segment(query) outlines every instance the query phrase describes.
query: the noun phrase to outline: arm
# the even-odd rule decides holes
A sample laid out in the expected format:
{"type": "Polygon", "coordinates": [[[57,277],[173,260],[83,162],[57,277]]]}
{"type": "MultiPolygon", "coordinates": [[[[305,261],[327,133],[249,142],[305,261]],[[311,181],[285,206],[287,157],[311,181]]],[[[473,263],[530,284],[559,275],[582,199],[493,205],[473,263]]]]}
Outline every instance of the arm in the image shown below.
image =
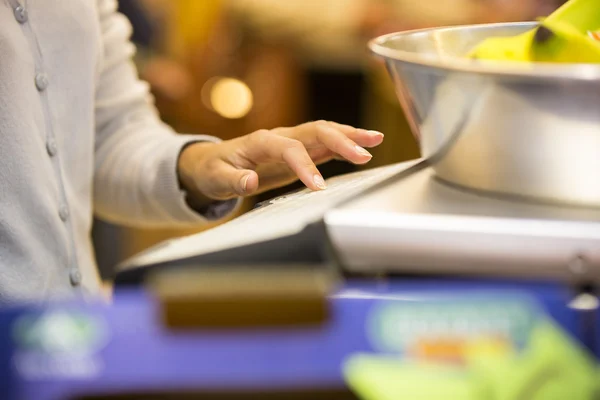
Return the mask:
{"type": "Polygon", "coordinates": [[[135,226],[153,227],[198,224],[202,222],[221,218],[234,209],[238,201],[234,199],[226,202],[212,202],[199,213],[192,210],[187,204],[184,191],[180,187],[177,171],[178,158],[183,147],[191,142],[200,141],[218,142],[216,138],[205,136],[178,135],[161,121],[152,103],[147,84],[138,79],[132,59],[135,50],[129,39],[131,27],[127,19],[116,11],[117,0],[98,0],[98,12],[102,37],[103,53],[97,74],[95,101],[95,126],[96,132],[94,190],[94,205],[96,213],[102,218],[112,222],[135,226]]]}
{"type": "Polygon", "coordinates": [[[152,226],[186,224],[220,218],[235,208],[240,196],[252,195],[299,179],[312,190],[324,190],[325,184],[316,165],[338,157],[362,165],[372,158],[364,148],[377,146],[383,141],[383,134],[325,121],[312,122],[293,127],[259,131],[227,141],[220,141],[208,136],[179,136],[161,122],[151,102],[146,84],[137,79],[134,64],[130,61],[134,48],[128,40],[130,26],[125,17],[115,12],[117,0],[98,0],[104,55],[101,61],[96,90],[96,152],[94,184],[95,209],[99,216],[112,222],[142,226],[152,226]],[[191,202],[200,213],[195,213],[188,205],[185,192],[189,193],[191,202]]]}

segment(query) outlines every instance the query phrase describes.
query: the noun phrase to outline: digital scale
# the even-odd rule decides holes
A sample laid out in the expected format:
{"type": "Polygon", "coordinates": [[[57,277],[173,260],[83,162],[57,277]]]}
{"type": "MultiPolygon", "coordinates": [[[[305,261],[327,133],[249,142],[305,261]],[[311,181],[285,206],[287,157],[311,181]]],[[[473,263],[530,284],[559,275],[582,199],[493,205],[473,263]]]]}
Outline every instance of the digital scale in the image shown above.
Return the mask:
{"type": "Polygon", "coordinates": [[[510,278],[557,281],[570,284],[597,284],[600,280],[600,209],[544,204],[469,190],[449,184],[435,177],[428,159],[402,163],[331,178],[327,190],[315,192],[305,189],[267,201],[241,217],[205,232],[165,242],[126,261],[116,280],[116,285],[139,283],[145,274],[155,268],[167,268],[171,266],[224,264],[306,262],[335,264],[338,270],[348,274],[369,276],[406,274],[510,278]]]}

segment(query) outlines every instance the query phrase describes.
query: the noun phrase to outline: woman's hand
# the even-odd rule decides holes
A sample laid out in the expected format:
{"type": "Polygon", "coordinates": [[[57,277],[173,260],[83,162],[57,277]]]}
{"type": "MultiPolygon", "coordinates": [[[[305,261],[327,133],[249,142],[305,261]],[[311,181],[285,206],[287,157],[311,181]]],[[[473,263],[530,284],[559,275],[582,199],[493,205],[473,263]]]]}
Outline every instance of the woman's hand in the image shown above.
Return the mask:
{"type": "Polygon", "coordinates": [[[285,185],[299,179],[311,190],[322,190],[326,188],[325,183],[316,166],[334,158],[344,159],[355,164],[366,164],[373,156],[364,148],[375,147],[383,141],[383,134],[325,121],[319,121],[304,124],[294,127],[258,131],[245,136],[219,143],[195,143],[186,147],[181,153],[178,164],[178,172],[181,183],[196,204],[205,204],[211,201],[231,199],[235,197],[252,195],[285,185]]]}

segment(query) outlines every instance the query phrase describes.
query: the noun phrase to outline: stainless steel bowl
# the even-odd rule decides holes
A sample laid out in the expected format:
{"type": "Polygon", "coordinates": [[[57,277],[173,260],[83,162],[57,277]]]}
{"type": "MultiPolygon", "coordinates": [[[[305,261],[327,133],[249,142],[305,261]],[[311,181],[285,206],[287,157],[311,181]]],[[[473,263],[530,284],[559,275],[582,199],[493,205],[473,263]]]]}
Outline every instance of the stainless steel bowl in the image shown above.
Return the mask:
{"type": "Polygon", "coordinates": [[[474,189],[540,200],[595,207],[600,207],[600,65],[590,65],[487,62],[469,60],[463,56],[485,37],[515,35],[535,27],[536,22],[452,27],[396,33],[374,39],[369,46],[374,53],[384,59],[394,84],[399,101],[420,144],[422,155],[431,160],[437,177],[454,184],[474,189]]]}

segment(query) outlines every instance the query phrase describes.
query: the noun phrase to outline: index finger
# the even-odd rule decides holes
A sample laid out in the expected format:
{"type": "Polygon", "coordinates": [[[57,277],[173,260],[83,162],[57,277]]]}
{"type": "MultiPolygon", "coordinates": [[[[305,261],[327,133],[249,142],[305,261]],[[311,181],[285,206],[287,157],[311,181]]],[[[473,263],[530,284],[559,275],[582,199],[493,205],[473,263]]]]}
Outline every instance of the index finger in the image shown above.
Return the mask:
{"type": "Polygon", "coordinates": [[[306,148],[300,141],[270,132],[259,132],[249,136],[244,151],[246,158],[256,165],[264,163],[277,162],[282,162],[286,164],[306,186],[313,190],[324,190],[326,186],[323,178],[309,154],[306,148]]]}

